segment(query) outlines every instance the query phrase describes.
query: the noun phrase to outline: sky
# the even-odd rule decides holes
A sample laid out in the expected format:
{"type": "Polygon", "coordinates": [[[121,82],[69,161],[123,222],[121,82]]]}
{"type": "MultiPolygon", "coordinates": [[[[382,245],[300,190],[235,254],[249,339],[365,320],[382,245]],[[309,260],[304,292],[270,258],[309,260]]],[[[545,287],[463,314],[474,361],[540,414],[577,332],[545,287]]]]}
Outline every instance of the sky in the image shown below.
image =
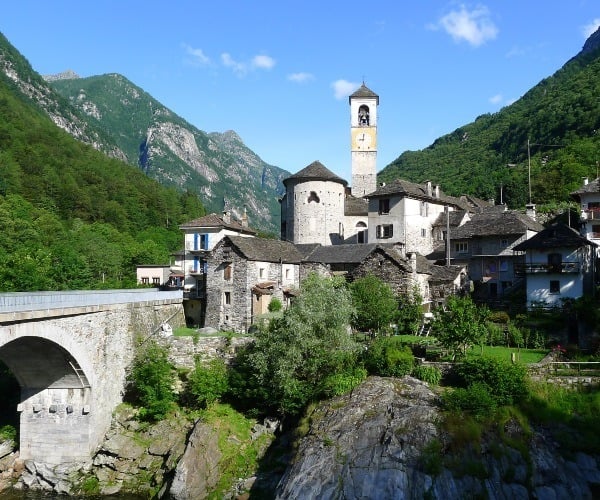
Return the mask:
{"type": "Polygon", "coordinates": [[[92,2],[64,0],[23,0],[2,3],[0,30],[40,75],[55,74],[69,69],[84,77],[118,72],[193,125],[206,132],[236,131],[246,145],[266,162],[294,173],[317,160],[341,177],[350,180],[350,109],[347,97],[363,82],[379,96],[377,168],[378,172],[405,151],[423,149],[439,137],[514,102],[544,78],[550,76],[580,51],[585,41],[600,25],[600,2],[594,0],[494,0],[473,3],[438,0],[299,0],[170,0],[96,0],[92,2]]]}

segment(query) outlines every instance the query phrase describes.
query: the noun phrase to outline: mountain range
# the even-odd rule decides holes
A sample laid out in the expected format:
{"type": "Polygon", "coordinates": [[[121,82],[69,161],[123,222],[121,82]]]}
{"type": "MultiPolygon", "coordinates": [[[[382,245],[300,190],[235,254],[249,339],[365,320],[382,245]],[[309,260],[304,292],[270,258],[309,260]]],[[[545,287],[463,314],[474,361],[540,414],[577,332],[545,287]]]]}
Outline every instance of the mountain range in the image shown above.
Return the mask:
{"type": "Polygon", "coordinates": [[[503,202],[515,208],[522,208],[528,200],[528,173],[532,174],[530,184],[533,203],[551,205],[562,203],[569,199],[569,194],[581,185],[582,177],[597,178],[600,156],[600,29],[588,38],[579,54],[568,61],[555,74],[544,79],[515,102],[494,113],[487,113],[439,138],[427,148],[417,151],[406,151],[378,174],[379,180],[386,181],[401,178],[417,182],[431,180],[441,185],[447,193],[454,195],[467,194],[503,202]]]}
{"type": "Polygon", "coordinates": [[[0,57],[0,68],[16,85],[20,91],[44,110],[56,124],[81,141],[91,145],[109,156],[139,167],[150,177],[165,185],[197,193],[208,211],[220,212],[227,209],[239,217],[246,208],[252,225],[267,232],[278,232],[279,220],[279,197],[283,191],[282,181],[289,173],[284,170],[266,163],[255,153],[245,146],[241,138],[233,131],[206,133],[193,126],[120,74],[111,74],[82,78],[72,71],[42,78],[33,71],[25,59],[13,48],[8,46],[0,57]]]}

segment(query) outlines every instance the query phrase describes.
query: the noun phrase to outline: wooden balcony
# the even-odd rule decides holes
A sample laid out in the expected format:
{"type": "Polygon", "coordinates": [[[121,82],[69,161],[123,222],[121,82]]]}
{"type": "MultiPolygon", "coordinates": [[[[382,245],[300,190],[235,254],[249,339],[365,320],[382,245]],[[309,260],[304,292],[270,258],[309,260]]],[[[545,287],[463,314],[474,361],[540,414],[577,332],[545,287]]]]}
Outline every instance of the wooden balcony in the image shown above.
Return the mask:
{"type": "Polygon", "coordinates": [[[551,265],[539,263],[523,264],[515,264],[515,274],[519,275],[528,274],[532,274],[547,273],[551,274],[568,273],[578,273],[580,270],[580,263],[576,262],[564,262],[559,265],[551,265]]]}

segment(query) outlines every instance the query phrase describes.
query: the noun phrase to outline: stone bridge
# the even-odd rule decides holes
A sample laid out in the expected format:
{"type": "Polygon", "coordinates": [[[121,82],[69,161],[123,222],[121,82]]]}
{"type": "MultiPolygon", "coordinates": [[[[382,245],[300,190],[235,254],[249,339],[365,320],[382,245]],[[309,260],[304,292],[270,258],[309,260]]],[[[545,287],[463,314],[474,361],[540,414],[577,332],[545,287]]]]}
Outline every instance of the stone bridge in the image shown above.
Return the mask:
{"type": "Polygon", "coordinates": [[[89,461],[109,427],[113,410],[122,401],[127,372],[135,355],[136,347],[161,331],[161,324],[168,323],[173,327],[185,324],[181,291],[162,292],[154,289],[125,290],[7,293],[0,294],[0,358],[10,369],[20,384],[21,398],[17,410],[20,414],[20,458],[51,464],[89,461]]]}

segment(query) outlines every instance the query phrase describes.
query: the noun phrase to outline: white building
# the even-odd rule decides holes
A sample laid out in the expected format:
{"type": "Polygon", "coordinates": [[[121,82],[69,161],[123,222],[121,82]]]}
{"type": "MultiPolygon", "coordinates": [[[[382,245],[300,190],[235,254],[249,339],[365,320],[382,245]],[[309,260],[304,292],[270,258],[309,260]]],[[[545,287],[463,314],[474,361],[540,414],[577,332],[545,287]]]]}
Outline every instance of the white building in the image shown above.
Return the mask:
{"type": "Polygon", "coordinates": [[[583,186],[578,190],[572,193],[571,196],[580,203],[581,213],[581,234],[589,240],[600,245],[600,177],[589,183],[585,177],[583,186]]]}
{"type": "Polygon", "coordinates": [[[527,304],[528,308],[538,305],[549,307],[562,305],[562,299],[576,299],[587,293],[592,293],[594,272],[594,251],[597,244],[583,237],[575,230],[563,224],[558,224],[545,229],[523,242],[515,246],[513,250],[526,252],[524,271],[526,276],[527,298],[527,304]]]}

